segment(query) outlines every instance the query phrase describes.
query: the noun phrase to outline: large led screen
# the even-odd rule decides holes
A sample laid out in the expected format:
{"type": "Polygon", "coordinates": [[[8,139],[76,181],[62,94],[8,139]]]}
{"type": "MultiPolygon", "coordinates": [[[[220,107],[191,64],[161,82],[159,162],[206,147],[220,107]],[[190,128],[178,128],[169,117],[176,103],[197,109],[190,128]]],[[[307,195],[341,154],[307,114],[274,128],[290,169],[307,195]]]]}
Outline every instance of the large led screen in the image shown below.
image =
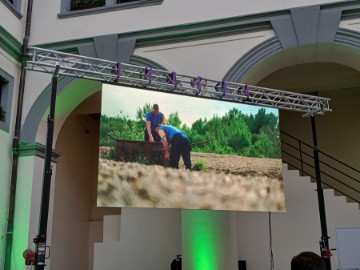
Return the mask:
{"type": "Polygon", "coordinates": [[[102,90],[102,100],[100,132],[97,206],[102,207],[135,207],[254,211],[285,211],[285,204],[279,131],[278,109],[258,107],[249,105],[153,91],[104,84],[102,90]],[[161,131],[151,130],[152,123],[161,131]],[[185,157],[185,164],[182,158],[177,163],[178,156],[185,157]],[[160,134],[161,141],[157,141],[155,136],[160,134]]]}

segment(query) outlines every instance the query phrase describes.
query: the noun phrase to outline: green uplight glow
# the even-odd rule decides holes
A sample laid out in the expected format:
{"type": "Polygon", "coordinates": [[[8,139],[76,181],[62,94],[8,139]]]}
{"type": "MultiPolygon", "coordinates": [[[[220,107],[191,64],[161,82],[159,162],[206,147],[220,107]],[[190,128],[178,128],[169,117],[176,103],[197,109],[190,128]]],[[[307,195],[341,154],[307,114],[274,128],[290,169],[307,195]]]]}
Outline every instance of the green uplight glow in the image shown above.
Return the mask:
{"type": "MultiPolygon", "coordinates": [[[[80,104],[90,96],[97,92],[101,91],[101,83],[96,81],[87,80],[79,79],[68,85],[66,89],[59,94],[56,100],[56,118],[65,118],[80,104]]],[[[49,113],[49,109],[48,107],[43,117],[46,120],[49,113]]],[[[101,108],[99,107],[97,108],[94,108],[94,112],[101,112],[96,110],[101,108]]]]}
{"type": "Polygon", "coordinates": [[[185,265],[184,269],[191,270],[218,270],[222,268],[223,261],[227,256],[223,252],[227,252],[229,244],[227,234],[229,228],[228,217],[228,213],[223,211],[186,210],[182,210],[182,231],[183,255],[188,257],[184,261],[189,263],[189,265],[185,265]]]}
{"type": "Polygon", "coordinates": [[[7,261],[12,265],[6,265],[4,270],[17,269],[25,269],[23,254],[23,251],[29,247],[29,239],[31,239],[36,235],[30,235],[31,213],[31,209],[33,190],[34,165],[35,163],[36,157],[24,157],[19,160],[18,174],[18,178],[16,194],[16,200],[15,209],[13,238],[12,249],[12,253],[11,260],[7,261]]]}

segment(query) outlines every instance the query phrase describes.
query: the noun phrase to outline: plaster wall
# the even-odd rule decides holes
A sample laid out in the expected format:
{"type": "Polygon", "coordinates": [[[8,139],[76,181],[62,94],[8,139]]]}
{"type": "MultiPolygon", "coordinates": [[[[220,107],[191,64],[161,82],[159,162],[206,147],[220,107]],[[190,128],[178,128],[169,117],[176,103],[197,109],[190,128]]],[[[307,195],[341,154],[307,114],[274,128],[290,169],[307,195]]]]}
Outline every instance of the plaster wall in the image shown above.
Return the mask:
{"type": "MultiPolygon", "coordinates": [[[[7,218],[9,202],[10,179],[11,175],[12,145],[13,134],[14,130],[13,128],[13,124],[15,120],[15,114],[11,113],[6,115],[10,128],[9,132],[8,132],[0,128],[0,154],[1,158],[0,167],[0,231],[0,265],[2,265],[4,258],[3,253],[5,249],[5,237],[7,222],[7,218]]],[[[18,74],[19,72],[18,67],[14,61],[7,53],[0,49],[0,68],[14,78],[14,86],[12,98],[12,111],[14,111],[15,106],[17,97],[18,79],[18,74]]]]}
{"type": "MultiPolygon", "coordinates": [[[[94,263],[94,270],[119,269],[141,269],[145,267],[150,270],[163,269],[170,269],[170,264],[177,254],[181,254],[181,210],[177,209],[152,209],[130,208],[123,208],[121,216],[121,221],[115,231],[104,231],[104,235],[120,233],[120,241],[109,240],[95,244],[94,263]]],[[[105,228],[115,229],[112,225],[105,228]]]]}
{"type": "MultiPolygon", "coordinates": [[[[44,162],[43,158],[32,156],[26,156],[19,159],[18,173],[17,190],[15,201],[14,231],[13,246],[13,251],[11,261],[13,266],[15,266],[19,269],[26,269],[24,263],[23,252],[28,248],[35,250],[35,245],[33,240],[38,234],[40,214],[40,208],[42,196],[43,170],[44,162]]],[[[51,228],[52,220],[53,198],[53,185],[50,190],[50,197],[48,221],[49,227],[47,231],[47,244],[51,246],[51,228]]],[[[52,163],[53,167],[53,176],[56,172],[56,165],[52,163]]],[[[54,181],[54,175],[51,180],[54,181]]]]}
{"type": "MultiPolygon", "coordinates": [[[[359,50],[336,44],[317,44],[315,45],[308,45],[289,49],[271,56],[260,63],[252,70],[248,73],[244,79],[247,83],[271,88],[279,88],[279,86],[269,85],[265,85],[260,81],[278,70],[285,69],[292,66],[310,63],[328,63],[339,64],[356,70],[360,70],[360,55],[359,50]]],[[[302,82],[302,85],[296,85],[292,84],[288,85],[284,85],[287,79],[292,79],[284,76],[280,89],[291,91],[299,91],[303,85],[312,86],[313,89],[323,86],[320,78],[308,78],[302,82]]]]}
{"type": "Polygon", "coordinates": [[[339,23],[339,27],[355,31],[359,32],[360,30],[360,19],[351,19],[347,20],[344,20],[339,23]]]}
{"type": "MultiPolygon", "coordinates": [[[[1,76],[5,78],[8,82],[4,87],[1,98],[1,104],[5,112],[5,121],[0,123],[0,133],[4,132],[3,135],[6,134],[7,139],[11,138],[14,130],[16,115],[18,94],[20,70],[21,65],[4,50],[0,47],[0,64],[1,76]],[[11,137],[7,137],[8,135],[11,137]]],[[[6,147],[4,154],[8,151],[10,145],[6,143],[5,136],[4,138],[4,142],[0,147],[0,151],[2,146],[6,147]]],[[[4,171],[11,166],[5,166],[4,171]]],[[[3,153],[2,151],[0,153],[3,153]]]]}
{"type": "MultiPolygon", "coordinates": [[[[0,49],[0,56],[1,62],[0,62],[2,69],[4,67],[10,70],[9,72],[16,72],[14,71],[13,71],[15,67],[20,68],[21,66],[22,65],[18,62],[1,48],[0,49]]],[[[17,70],[16,68],[15,70],[17,70]]]]}
{"type": "Polygon", "coordinates": [[[22,1],[21,9],[21,13],[23,17],[19,19],[18,17],[14,15],[10,9],[1,2],[0,3],[0,22],[1,26],[5,28],[7,32],[8,32],[20,42],[22,42],[23,37],[24,35],[24,31],[25,17],[27,5],[27,1],[22,1]]]}
{"type": "Polygon", "coordinates": [[[360,141],[356,139],[360,133],[360,122],[358,117],[360,114],[360,107],[358,106],[360,98],[360,88],[356,89],[342,89],[337,92],[332,93],[328,96],[333,99],[331,103],[334,112],[324,116],[323,120],[320,116],[317,122],[319,122],[319,133],[320,139],[319,143],[329,154],[339,158],[351,166],[358,168],[360,167],[359,153],[360,149],[360,141]]]}
{"type": "Polygon", "coordinates": [[[8,120],[10,117],[10,127],[11,133],[10,131],[11,134],[13,129],[12,126],[14,125],[16,112],[17,96],[18,89],[19,85],[20,67],[21,67],[19,63],[17,62],[4,51],[0,48],[0,68],[14,79],[13,89],[12,90],[11,103],[12,113],[7,115],[6,116],[8,120]]]}
{"type": "Polygon", "coordinates": [[[54,213],[52,229],[53,234],[52,239],[52,251],[53,255],[51,263],[51,269],[93,269],[93,250],[94,242],[102,242],[102,236],[103,218],[104,214],[120,214],[120,210],[112,208],[96,208],[97,180],[98,142],[99,136],[99,122],[83,113],[84,106],[90,113],[92,108],[92,100],[90,98],[71,113],[61,129],[59,137],[56,143],[56,148],[62,155],[58,160],[54,199],[54,213]],[[66,261],[62,258],[68,258],[66,261]]]}
{"type": "Polygon", "coordinates": [[[182,265],[183,269],[191,270],[206,269],[219,269],[236,270],[238,269],[237,260],[237,231],[236,212],[224,211],[191,210],[183,209],[181,217],[182,251],[181,253],[183,258],[182,265]]]}
{"type": "MultiPolygon", "coordinates": [[[[55,115],[56,123],[54,127],[54,146],[56,142],[63,125],[73,110],[87,98],[97,92],[101,91],[101,83],[88,80],[75,80],[66,85],[66,91],[61,92],[63,86],[58,80],[58,89],[56,101],[55,115]]],[[[47,77],[43,79],[46,81],[41,81],[41,85],[48,85],[45,90],[34,102],[36,103],[31,103],[34,99],[25,102],[32,112],[33,113],[37,111],[39,107],[39,104],[44,105],[42,102],[45,100],[45,106],[46,110],[44,114],[42,115],[36,135],[36,141],[45,144],[46,140],[47,121],[47,117],[49,114],[50,106],[51,84],[51,78],[47,77]]],[[[91,103],[86,109],[86,114],[96,113],[100,112],[101,103],[92,99],[91,103]]],[[[80,106],[79,110],[83,110],[84,106],[80,106]]],[[[33,85],[37,85],[37,80],[35,80],[33,85]]],[[[36,89],[41,89],[41,86],[40,87],[36,87],[36,89]]]]}
{"type": "MultiPolygon", "coordinates": [[[[51,85],[51,74],[47,74],[39,72],[26,71],[26,79],[24,95],[23,111],[22,122],[26,121],[26,117],[36,100],[39,96],[50,83],[51,85]]],[[[48,102],[50,103],[50,98],[48,102]]]]}
{"type": "Polygon", "coordinates": [[[237,35],[186,42],[140,48],[135,49],[134,54],[140,56],[150,59],[170,70],[181,74],[194,76],[199,75],[216,80],[221,80],[225,74],[239,58],[256,45],[276,35],[273,30],[267,30],[237,35]],[[200,70],[202,74],[198,74],[200,70]]]}
{"type": "MultiPolygon", "coordinates": [[[[291,258],[302,251],[308,250],[319,254],[319,241],[321,236],[320,221],[318,209],[316,187],[316,183],[310,183],[309,177],[299,177],[298,171],[292,171],[284,170],[284,175],[286,195],[286,207],[287,209],[285,213],[272,213],[271,218],[272,240],[274,259],[274,268],[280,270],[289,270],[291,258]]],[[[270,263],[269,249],[270,245],[269,222],[269,213],[252,213],[240,212],[238,215],[238,223],[239,259],[246,260],[248,269],[265,269],[269,267],[270,263]]],[[[335,228],[348,228],[360,226],[360,211],[358,205],[354,203],[346,203],[345,197],[335,197],[332,190],[324,190],[326,212],[328,233],[330,237],[329,243],[331,248],[337,248],[336,235],[335,228]]],[[[338,254],[334,250],[331,261],[333,269],[339,269],[338,254]]]]}
{"type": "Polygon", "coordinates": [[[17,188],[17,191],[15,199],[14,232],[13,241],[13,251],[11,260],[13,265],[19,265],[23,263],[22,253],[28,246],[29,232],[29,228],[31,200],[32,200],[31,195],[33,188],[32,183],[33,185],[34,167],[34,157],[27,157],[20,160],[19,165],[17,188]]]}
{"type": "MultiPolygon", "coordinates": [[[[39,234],[39,226],[40,214],[42,195],[42,191],[44,175],[44,158],[37,157],[33,157],[33,164],[31,165],[33,168],[33,181],[32,188],[27,190],[31,191],[30,215],[29,231],[28,242],[28,247],[34,250],[36,249],[33,239],[39,234]]],[[[49,208],[47,230],[47,245],[51,246],[52,242],[52,223],[53,219],[54,199],[54,184],[56,172],[56,163],[52,163],[52,172],[50,192],[49,203],[49,208]]],[[[51,256],[46,262],[48,268],[51,263],[51,256]]],[[[27,175],[27,172],[23,170],[23,174],[27,175]]]]}
{"type": "MultiPolygon", "coordinates": [[[[360,114],[360,109],[358,105],[360,98],[359,89],[343,89],[336,91],[321,93],[318,94],[321,96],[331,97],[330,107],[333,111],[321,116],[315,117],[319,149],[329,154],[351,166],[359,169],[360,163],[358,156],[360,149],[360,142],[356,139],[360,131],[360,124],[356,116],[360,114]]],[[[298,113],[284,111],[280,111],[280,129],[290,134],[296,134],[297,137],[312,146],[312,137],[311,122],[309,118],[303,117],[298,113]]]]}
{"type": "Polygon", "coordinates": [[[44,0],[34,1],[33,28],[38,30],[32,33],[31,44],[38,44],[56,42],[67,40],[71,40],[117,33],[124,33],[162,27],[212,20],[237,16],[242,16],[286,9],[295,7],[320,4],[333,2],[334,1],[314,0],[308,0],[298,1],[284,0],[280,1],[272,0],[267,1],[257,0],[249,2],[244,0],[239,1],[233,0],[222,1],[208,0],[200,0],[195,2],[190,0],[178,1],[170,0],[166,0],[160,5],[121,10],[116,10],[104,13],[74,17],[60,18],[56,15],[60,12],[61,1],[52,2],[44,0]]]}
{"type": "Polygon", "coordinates": [[[2,157],[2,161],[0,164],[0,173],[1,171],[0,180],[0,187],[1,185],[0,194],[0,264],[3,263],[4,258],[5,244],[4,238],[5,238],[7,222],[7,218],[9,202],[10,179],[11,167],[11,162],[10,164],[12,154],[9,146],[10,146],[12,141],[10,136],[4,131],[0,130],[0,152],[2,157]]]}
{"type": "Polygon", "coordinates": [[[57,143],[57,149],[63,153],[64,158],[60,158],[58,166],[59,172],[56,177],[55,188],[54,220],[53,225],[53,244],[52,249],[54,255],[51,264],[51,269],[87,269],[89,257],[89,246],[88,248],[91,217],[91,211],[92,203],[91,198],[92,182],[94,177],[96,177],[96,164],[94,161],[98,155],[93,151],[97,149],[93,147],[84,147],[92,144],[91,135],[85,136],[85,129],[89,129],[89,132],[95,132],[91,128],[91,124],[87,124],[81,116],[71,117],[67,123],[68,127],[62,132],[63,140],[57,143]],[[69,253],[73,259],[64,260],[63,258],[67,258],[69,253]],[[75,163],[77,166],[70,166],[75,163]],[[81,157],[91,157],[87,159],[81,157]]]}

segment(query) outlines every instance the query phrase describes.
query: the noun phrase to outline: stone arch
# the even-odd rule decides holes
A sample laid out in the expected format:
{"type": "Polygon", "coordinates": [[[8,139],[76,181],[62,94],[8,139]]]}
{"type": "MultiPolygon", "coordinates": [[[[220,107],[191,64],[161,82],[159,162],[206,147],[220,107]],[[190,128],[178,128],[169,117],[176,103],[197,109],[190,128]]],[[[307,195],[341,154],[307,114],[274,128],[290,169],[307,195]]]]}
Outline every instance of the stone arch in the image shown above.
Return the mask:
{"type": "Polygon", "coordinates": [[[280,42],[277,37],[273,37],[261,43],[254,47],[240,58],[235,63],[224,76],[223,80],[227,81],[236,82],[241,82],[247,73],[254,69],[256,65],[260,63],[270,57],[282,51],[282,47],[280,42]]]}
{"type": "MultiPolygon", "coordinates": [[[[274,64],[276,62],[283,61],[283,59],[293,53],[300,53],[308,62],[315,61],[329,61],[321,50],[325,50],[329,53],[336,51],[336,54],[341,55],[354,54],[357,58],[359,54],[357,51],[360,47],[360,32],[338,27],[339,25],[343,11],[341,8],[328,9],[322,9],[319,5],[291,9],[289,13],[269,19],[276,36],[271,38],[256,46],[240,57],[224,76],[222,80],[238,82],[245,82],[253,84],[261,79],[255,80],[252,74],[270,63],[274,64]],[[316,56],[309,60],[309,53],[318,53],[324,59],[318,59],[316,56]]],[[[360,69],[359,67],[354,66],[353,60],[342,64],[356,69],[360,69]]],[[[288,65],[296,64],[296,62],[289,62],[288,65]]],[[[338,63],[333,58],[334,63],[338,63]]],[[[282,64],[278,66],[284,67],[282,64]]]]}
{"type": "Polygon", "coordinates": [[[255,85],[264,78],[272,73],[285,68],[303,64],[318,63],[325,63],[341,65],[354,70],[360,70],[360,52],[358,48],[360,48],[360,38],[351,43],[349,47],[349,40],[344,37],[343,42],[339,38],[336,42],[329,44],[315,44],[291,48],[286,50],[276,51],[266,50],[262,50],[260,45],[249,52],[238,60],[226,74],[224,80],[236,82],[245,82],[249,84],[255,85]]]}

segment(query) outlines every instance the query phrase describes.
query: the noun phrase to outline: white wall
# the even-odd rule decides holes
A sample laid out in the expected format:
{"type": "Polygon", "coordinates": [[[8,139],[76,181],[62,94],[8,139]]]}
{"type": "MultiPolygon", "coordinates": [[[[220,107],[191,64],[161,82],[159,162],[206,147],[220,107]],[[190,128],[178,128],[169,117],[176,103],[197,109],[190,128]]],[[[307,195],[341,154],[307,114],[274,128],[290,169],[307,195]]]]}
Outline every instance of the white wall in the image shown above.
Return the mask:
{"type": "Polygon", "coordinates": [[[93,257],[93,250],[94,242],[102,242],[103,218],[104,214],[120,214],[120,209],[100,208],[96,208],[97,180],[98,142],[99,136],[99,122],[90,117],[84,112],[84,108],[88,108],[87,113],[91,113],[93,109],[99,111],[99,107],[93,107],[93,97],[91,97],[74,110],[67,118],[60,131],[59,138],[56,142],[56,148],[62,155],[58,160],[56,178],[54,182],[55,186],[54,197],[54,212],[52,224],[52,253],[51,270],[70,269],[74,269],[83,270],[92,269],[93,257]]]}
{"type": "MultiPolygon", "coordinates": [[[[51,74],[47,74],[39,72],[26,71],[26,79],[24,95],[23,116],[22,118],[23,122],[26,120],[26,116],[31,108],[31,107],[36,100],[42,92],[51,82],[51,74]]],[[[49,104],[50,102],[50,97],[49,99],[49,104]]]]}
{"type": "Polygon", "coordinates": [[[304,0],[300,1],[282,0],[281,1],[273,0],[264,1],[262,0],[248,1],[226,0],[228,1],[202,0],[195,1],[187,0],[180,1],[172,0],[164,0],[163,4],[149,7],[121,10],[99,14],[68,18],[59,19],[57,15],[60,11],[60,1],[54,1],[40,0],[34,1],[33,28],[37,30],[32,32],[31,44],[37,44],[77,39],[96,36],[128,32],[174,25],[198,22],[223,18],[253,14],[302,6],[332,2],[334,1],[314,0],[304,0]]]}
{"type": "MultiPolygon", "coordinates": [[[[333,111],[321,116],[315,117],[318,143],[319,149],[355,168],[359,168],[360,162],[358,155],[360,147],[360,141],[355,139],[360,131],[360,123],[357,116],[360,114],[360,109],[358,105],[360,97],[359,89],[341,89],[343,90],[322,93],[320,92],[319,96],[326,96],[331,98],[330,107],[333,111]]],[[[307,117],[302,117],[299,113],[284,111],[280,111],[280,124],[281,130],[294,135],[305,142],[312,145],[311,119],[307,117]]],[[[353,176],[353,172],[348,172],[353,176]]]]}
{"type": "Polygon", "coordinates": [[[91,200],[92,183],[96,174],[96,164],[93,159],[97,157],[94,147],[85,147],[96,143],[94,133],[97,132],[91,120],[87,123],[86,116],[81,116],[74,113],[72,117],[69,117],[61,134],[62,139],[57,142],[56,147],[64,156],[59,158],[58,171],[55,182],[55,196],[53,226],[53,236],[51,269],[78,269],[84,270],[88,269],[88,264],[89,248],[88,248],[91,217],[91,208],[93,204],[91,200]],[[88,137],[85,132],[85,128],[89,130],[88,137]],[[70,253],[72,258],[66,259],[69,255],[70,253]]]}
{"type": "MultiPolygon", "coordinates": [[[[10,123],[10,129],[8,133],[0,128],[0,155],[1,159],[0,164],[0,265],[2,265],[4,258],[3,253],[5,249],[5,242],[4,242],[6,230],[8,214],[9,199],[10,181],[11,176],[12,144],[13,135],[14,129],[13,127],[15,119],[15,113],[8,114],[10,113],[6,114],[6,118],[10,123]]],[[[12,112],[16,111],[16,104],[18,84],[19,80],[18,79],[19,69],[13,58],[10,57],[7,53],[0,49],[0,68],[6,72],[14,78],[14,86],[12,100],[12,112]]],[[[0,5],[0,9],[2,8],[0,5]]]]}
{"type": "Polygon", "coordinates": [[[201,76],[216,80],[221,80],[234,63],[243,55],[252,48],[275,35],[274,30],[268,30],[252,33],[248,33],[230,36],[222,37],[186,42],[182,42],[174,44],[161,45],[135,49],[134,54],[150,59],[160,64],[169,70],[175,71],[180,74],[196,76],[201,76]]]}
{"type": "Polygon", "coordinates": [[[102,243],[95,244],[94,263],[94,270],[131,269],[145,269],[149,270],[170,269],[170,264],[177,254],[181,254],[181,210],[177,209],[152,209],[130,208],[123,208],[122,210],[120,226],[115,229],[118,231],[105,231],[103,235],[120,233],[120,241],[113,241],[107,240],[102,243]]]}
{"type": "Polygon", "coordinates": [[[17,18],[10,10],[10,9],[1,2],[0,3],[0,25],[5,28],[6,31],[8,32],[20,42],[22,42],[24,35],[24,28],[26,9],[27,5],[27,1],[22,1],[21,9],[21,13],[23,16],[21,19],[17,18]]]}
{"type": "Polygon", "coordinates": [[[181,218],[182,224],[181,230],[182,238],[182,268],[188,270],[198,270],[203,269],[205,270],[216,269],[237,270],[237,234],[236,217],[234,212],[224,211],[190,210],[182,210],[182,214],[181,218]]]}
{"type": "MultiPolygon", "coordinates": [[[[19,157],[18,174],[16,192],[14,223],[14,235],[12,247],[13,250],[12,255],[11,264],[19,269],[26,269],[23,253],[27,248],[36,249],[33,240],[38,234],[42,193],[43,175],[44,159],[35,156],[19,157]]],[[[52,220],[53,198],[53,184],[50,190],[50,197],[48,219],[47,244],[51,246],[51,237],[52,233],[51,228],[52,220]]],[[[52,163],[53,169],[53,174],[52,181],[54,180],[54,176],[56,173],[56,165],[52,163]]]]}
{"type": "Polygon", "coordinates": [[[345,20],[340,22],[339,27],[352,30],[355,31],[359,31],[360,29],[360,19],[353,19],[351,20],[345,20]]]}
{"type": "Polygon", "coordinates": [[[12,110],[11,114],[7,114],[6,117],[9,121],[10,118],[10,130],[9,134],[11,135],[14,129],[13,127],[15,122],[16,110],[17,102],[18,94],[17,96],[19,82],[20,70],[21,64],[17,62],[8,54],[2,49],[0,47],[0,68],[12,77],[13,77],[14,81],[13,89],[11,89],[13,94],[10,97],[12,101],[12,110]]]}
{"type": "MultiPolygon", "coordinates": [[[[356,70],[360,70],[360,57],[359,50],[345,46],[336,44],[316,44],[292,48],[273,55],[259,63],[248,73],[244,79],[249,84],[263,86],[263,79],[277,71],[298,65],[314,63],[338,64],[356,70]]],[[[291,81],[295,76],[288,74],[283,76],[284,80],[279,81],[280,85],[267,85],[267,87],[272,88],[286,90],[295,92],[304,88],[304,85],[308,86],[312,86],[311,92],[318,90],[318,87],[324,87],[320,78],[316,76],[308,76],[298,85],[291,81]],[[289,78],[289,83],[285,78],[289,78]],[[287,84],[288,88],[284,85],[287,84]]],[[[348,79],[344,83],[342,87],[345,88],[353,81],[348,79]]],[[[328,79],[327,77],[322,80],[328,79]]]]}
{"type": "MultiPolygon", "coordinates": [[[[284,170],[285,187],[286,195],[286,213],[271,213],[272,227],[273,253],[276,270],[289,270],[291,258],[302,251],[308,250],[319,254],[319,242],[321,235],[321,230],[317,199],[316,187],[316,183],[310,183],[309,177],[299,177],[298,171],[292,171],[284,170]]],[[[251,270],[260,269],[266,269],[270,267],[269,250],[269,213],[243,213],[238,213],[239,259],[247,261],[247,269],[251,270]]],[[[351,203],[346,203],[344,197],[335,197],[332,190],[324,190],[328,232],[329,238],[330,248],[337,248],[335,228],[360,227],[360,211],[357,204],[351,203]]],[[[339,269],[337,252],[335,251],[331,260],[332,264],[332,269],[339,269]]]]}
{"type": "Polygon", "coordinates": [[[360,147],[360,141],[355,139],[360,132],[360,120],[359,122],[360,109],[359,105],[360,95],[359,88],[355,89],[342,89],[328,95],[331,99],[330,105],[333,110],[333,112],[317,118],[316,123],[317,123],[319,144],[325,152],[341,160],[351,166],[358,168],[360,167],[359,151],[360,147]]]}
{"type": "MultiPolygon", "coordinates": [[[[100,93],[101,87],[101,83],[89,80],[75,80],[61,93],[57,95],[56,102],[55,116],[56,122],[54,128],[54,138],[53,142],[55,147],[61,129],[71,113],[85,100],[90,96],[97,92],[100,93]]],[[[42,77],[34,76],[33,78],[38,78],[39,80],[33,80],[26,84],[30,87],[28,94],[24,99],[24,106],[28,111],[31,108],[36,110],[36,104],[32,103],[35,101],[34,97],[27,99],[25,98],[32,94],[32,90],[36,89],[36,93],[40,94],[44,90],[43,86],[51,83],[51,77],[42,77]]],[[[46,142],[47,117],[49,114],[49,106],[44,114],[36,135],[36,141],[45,144],[46,142]]],[[[100,104],[98,100],[93,103],[86,106],[80,106],[79,110],[85,107],[86,112],[77,111],[78,114],[87,114],[98,113],[100,110],[100,104]]],[[[50,107],[50,95],[48,101],[50,107]]]]}

